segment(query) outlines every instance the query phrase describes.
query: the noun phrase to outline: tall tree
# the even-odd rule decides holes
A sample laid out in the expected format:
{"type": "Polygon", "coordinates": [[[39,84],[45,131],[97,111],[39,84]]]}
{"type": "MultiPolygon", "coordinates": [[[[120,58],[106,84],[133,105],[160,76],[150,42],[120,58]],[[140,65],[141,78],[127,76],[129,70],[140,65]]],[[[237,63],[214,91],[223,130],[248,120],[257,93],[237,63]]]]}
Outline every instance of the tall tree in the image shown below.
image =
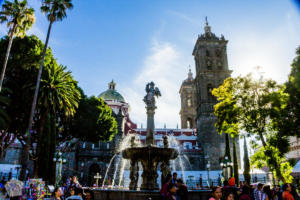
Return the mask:
{"type": "Polygon", "coordinates": [[[300,137],[300,103],[299,105],[300,99],[300,46],[296,51],[296,56],[293,61],[291,65],[291,71],[289,75],[288,80],[285,84],[286,88],[285,92],[289,94],[289,98],[287,107],[282,119],[278,121],[283,123],[280,124],[282,132],[286,134],[292,135],[300,137]]]}
{"type": "Polygon", "coordinates": [[[236,100],[233,94],[233,78],[228,78],[224,80],[224,82],[219,88],[215,88],[212,92],[213,95],[217,97],[218,102],[214,108],[214,112],[217,118],[216,125],[217,130],[220,134],[225,133],[226,148],[225,149],[225,154],[231,161],[229,142],[229,136],[233,137],[232,138],[233,150],[233,171],[231,167],[231,175],[234,170],[234,175],[237,182],[238,182],[238,166],[236,148],[236,138],[239,133],[239,126],[238,119],[239,109],[236,104],[236,100]]]}
{"type": "Polygon", "coordinates": [[[66,67],[59,65],[53,60],[49,67],[44,71],[41,82],[40,95],[38,101],[38,107],[40,117],[38,137],[37,148],[37,166],[35,166],[35,175],[39,174],[39,177],[46,178],[44,179],[49,180],[51,175],[46,169],[51,167],[53,165],[52,160],[55,152],[48,151],[51,149],[55,149],[55,143],[52,142],[56,141],[56,134],[57,124],[59,124],[59,119],[61,120],[66,118],[70,119],[75,113],[80,101],[81,97],[80,91],[76,88],[77,82],[73,78],[71,72],[66,70],[66,67]],[[43,151],[44,146],[49,146],[49,150],[43,151]],[[55,138],[54,141],[48,140],[48,138],[55,138]],[[49,127],[45,130],[46,125],[49,127]]]}
{"type": "MultiPolygon", "coordinates": [[[[34,117],[36,106],[38,95],[40,84],[41,77],[43,69],[45,55],[47,50],[50,34],[53,23],[57,21],[61,21],[67,16],[66,13],[67,9],[72,9],[73,7],[71,0],[43,0],[41,8],[42,12],[44,12],[47,16],[48,22],[49,20],[49,25],[45,44],[40,65],[40,68],[38,73],[35,91],[33,100],[32,105],[29,121],[27,132],[27,136],[28,135],[26,144],[31,144],[30,143],[30,132],[32,128],[33,117],[34,117]]],[[[25,150],[24,148],[25,154],[25,156],[28,160],[29,150],[30,146],[26,145],[25,150]]],[[[21,174],[23,177],[24,173],[24,168],[26,168],[26,163],[22,168],[21,174]]]]}
{"type": "Polygon", "coordinates": [[[28,8],[27,1],[28,0],[18,1],[20,0],[15,0],[12,2],[5,0],[4,4],[2,6],[2,10],[0,13],[0,23],[7,23],[7,26],[9,29],[8,33],[9,41],[6,53],[5,60],[3,64],[0,80],[0,91],[1,93],[4,78],[7,64],[14,36],[24,37],[26,30],[27,30],[33,25],[35,21],[34,10],[33,8],[28,8]]]}
{"type": "MultiPolygon", "coordinates": [[[[284,181],[290,181],[289,168],[288,164],[283,156],[288,146],[287,136],[280,134],[279,120],[286,106],[288,95],[284,91],[284,87],[283,87],[272,80],[266,80],[262,78],[257,80],[252,78],[251,74],[244,77],[238,77],[234,79],[226,79],[223,84],[217,89],[215,91],[218,96],[219,103],[215,107],[215,112],[218,118],[216,125],[228,132],[236,126],[236,130],[241,129],[254,136],[258,139],[255,143],[256,154],[252,156],[251,161],[255,167],[268,166],[277,178],[284,181]],[[281,166],[286,166],[283,168],[279,167],[281,166]],[[261,144],[257,143],[259,140],[261,144]]],[[[233,132],[238,133],[238,131],[233,132]]]]}
{"type": "Polygon", "coordinates": [[[246,138],[244,135],[244,173],[243,171],[244,178],[247,184],[250,185],[251,180],[250,169],[250,163],[249,158],[247,145],[246,138]]]}
{"type": "MultiPolygon", "coordinates": [[[[11,53],[8,60],[8,65],[13,67],[8,67],[6,71],[5,82],[6,86],[0,94],[9,99],[10,103],[6,106],[2,107],[6,112],[10,120],[8,121],[6,126],[1,128],[0,139],[2,143],[3,150],[4,152],[16,136],[22,144],[25,144],[25,132],[27,128],[26,124],[27,124],[30,112],[30,107],[28,107],[32,101],[34,81],[37,73],[41,57],[41,53],[43,49],[43,43],[35,36],[26,36],[23,38],[15,37],[13,42],[14,44],[11,49],[11,53]],[[9,91],[5,89],[9,87],[9,91]],[[11,138],[11,141],[6,139],[11,138]]],[[[9,37],[3,37],[0,41],[0,67],[3,64],[7,46],[9,42],[9,37]]],[[[50,51],[47,51],[45,64],[47,67],[49,60],[54,59],[50,51]]]]}

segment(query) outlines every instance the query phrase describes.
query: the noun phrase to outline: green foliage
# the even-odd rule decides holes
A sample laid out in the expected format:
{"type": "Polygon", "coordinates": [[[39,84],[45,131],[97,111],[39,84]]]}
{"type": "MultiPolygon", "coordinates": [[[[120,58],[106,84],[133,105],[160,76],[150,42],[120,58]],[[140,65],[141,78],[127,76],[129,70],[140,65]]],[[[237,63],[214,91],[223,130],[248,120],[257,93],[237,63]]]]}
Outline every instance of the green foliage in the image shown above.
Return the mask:
{"type": "Polygon", "coordinates": [[[281,134],[289,135],[300,136],[300,103],[299,105],[300,99],[300,46],[296,51],[296,56],[291,66],[291,71],[289,75],[288,81],[285,83],[286,89],[285,87],[285,92],[289,94],[288,104],[286,109],[284,113],[282,113],[282,116],[278,123],[280,127],[282,133],[281,134]]]}
{"type": "Polygon", "coordinates": [[[290,181],[289,173],[290,173],[289,163],[284,159],[284,155],[288,150],[289,146],[288,139],[288,134],[284,134],[281,128],[283,112],[285,113],[289,96],[285,91],[285,87],[277,84],[274,80],[265,80],[261,78],[257,80],[253,78],[251,74],[244,77],[230,78],[226,79],[222,85],[218,88],[213,90],[213,94],[217,97],[219,103],[215,105],[215,113],[217,117],[216,127],[221,134],[223,132],[234,136],[239,133],[239,129],[245,130],[250,135],[254,136],[256,140],[252,141],[252,145],[257,151],[255,155],[252,159],[252,163],[257,167],[260,168],[267,165],[277,178],[284,181],[290,181]],[[256,142],[260,140],[261,143],[256,142]]]}
{"type": "Polygon", "coordinates": [[[252,165],[258,168],[261,168],[265,166],[268,166],[273,173],[275,177],[285,182],[290,183],[291,183],[293,179],[294,178],[290,175],[292,171],[292,167],[290,164],[285,158],[285,157],[281,156],[281,152],[277,148],[270,145],[266,145],[265,147],[263,146],[256,150],[254,155],[251,157],[251,161],[252,165]]]}
{"type": "Polygon", "coordinates": [[[43,0],[41,8],[41,11],[46,14],[47,14],[47,17],[50,22],[58,21],[62,21],[67,15],[66,14],[66,10],[68,9],[72,9],[73,7],[71,0],[43,0]]]}
{"type": "Polygon", "coordinates": [[[220,134],[225,133],[226,146],[225,151],[225,155],[231,160],[229,141],[229,135],[233,136],[232,137],[233,153],[233,168],[235,180],[239,183],[238,163],[237,159],[236,144],[236,138],[239,133],[239,122],[238,124],[239,109],[236,104],[236,100],[233,94],[233,79],[229,77],[229,78],[225,79],[223,84],[219,88],[215,88],[212,92],[213,95],[217,97],[218,103],[214,107],[214,112],[217,118],[215,125],[217,130],[220,134]]]}
{"type": "MultiPolygon", "coordinates": [[[[9,94],[3,91],[4,95],[10,99],[10,104],[6,109],[7,113],[11,120],[5,130],[18,136],[21,141],[25,140],[24,139],[24,133],[26,132],[30,110],[30,106],[32,101],[34,89],[33,87],[36,79],[36,75],[38,71],[39,65],[41,58],[41,53],[44,47],[43,43],[35,36],[26,36],[23,38],[14,38],[14,44],[11,50],[11,54],[8,61],[8,65],[13,66],[7,69],[7,73],[4,82],[5,86],[11,90],[11,93],[9,94]]],[[[2,66],[3,59],[5,55],[5,50],[8,43],[8,39],[9,38],[5,37],[0,40],[0,66],[2,66]]],[[[52,53],[49,48],[45,57],[45,68],[49,67],[50,63],[54,61],[52,53]]]]}
{"type": "Polygon", "coordinates": [[[25,36],[25,32],[33,25],[35,21],[34,10],[33,8],[28,8],[27,0],[15,0],[12,2],[5,0],[4,4],[2,6],[2,10],[0,13],[0,23],[2,23],[6,22],[10,32],[10,34],[12,33],[17,36],[23,37],[25,36]]]}
{"type": "Polygon", "coordinates": [[[79,107],[72,121],[70,130],[72,134],[76,137],[86,141],[96,142],[100,140],[104,141],[111,140],[117,132],[117,123],[115,119],[112,115],[112,111],[110,107],[106,105],[106,103],[100,98],[92,96],[92,97],[82,99],[79,105],[79,107]]]}
{"type": "Polygon", "coordinates": [[[77,82],[73,78],[70,71],[66,71],[66,67],[59,65],[53,59],[51,65],[47,68],[46,68],[42,77],[40,92],[39,99],[40,106],[45,107],[50,113],[54,113],[61,112],[66,117],[72,117],[75,113],[80,101],[81,97],[80,91],[76,88],[77,82]]]}
{"type": "Polygon", "coordinates": [[[219,133],[224,133],[229,134],[234,137],[234,136],[238,135],[239,129],[238,117],[240,112],[235,97],[233,93],[234,81],[230,76],[229,78],[225,79],[223,84],[217,88],[213,89],[212,94],[217,97],[218,102],[214,107],[214,112],[217,118],[217,121],[215,125],[219,133]]]}

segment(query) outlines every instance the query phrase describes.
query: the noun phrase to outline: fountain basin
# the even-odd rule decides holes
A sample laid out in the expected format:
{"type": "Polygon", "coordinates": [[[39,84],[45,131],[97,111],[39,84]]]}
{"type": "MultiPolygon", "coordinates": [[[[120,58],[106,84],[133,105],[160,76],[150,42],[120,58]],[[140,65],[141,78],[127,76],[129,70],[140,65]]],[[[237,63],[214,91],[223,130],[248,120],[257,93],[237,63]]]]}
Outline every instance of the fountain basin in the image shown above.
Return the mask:
{"type": "Polygon", "coordinates": [[[123,150],[122,154],[123,158],[128,159],[132,159],[138,161],[150,160],[154,161],[159,162],[166,160],[171,160],[176,159],[178,155],[178,151],[176,149],[170,148],[166,148],[151,146],[148,146],[144,147],[134,147],[123,150]]]}
{"type": "Polygon", "coordinates": [[[131,180],[129,188],[132,189],[137,188],[137,181],[139,176],[136,172],[137,163],[140,162],[143,168],[142,178],[143,180],[140,189],[143,190],[155,190],[159,189],[157,182],[157,178],[158,176],[157,171],[158,163],[162,163],[165,169],[168,164],[170,160],[177,158],[178,152],[176,149],[164,147],[165,148],[148,145],[144,147],[134,147],[128,148],[122,151],[123,158],[131,160],[131,169],[130,178],[131,180]]]}

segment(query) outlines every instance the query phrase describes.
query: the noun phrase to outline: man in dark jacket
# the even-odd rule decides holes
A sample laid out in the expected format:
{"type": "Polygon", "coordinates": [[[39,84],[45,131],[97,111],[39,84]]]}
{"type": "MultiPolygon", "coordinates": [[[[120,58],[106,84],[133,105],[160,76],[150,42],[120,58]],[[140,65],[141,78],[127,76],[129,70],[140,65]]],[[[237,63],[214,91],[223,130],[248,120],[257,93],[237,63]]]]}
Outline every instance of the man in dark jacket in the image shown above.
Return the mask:
{"type": "Polygon", "coordinates": [[[177,199],[182,200],[188,200],[188,191],[187,186],[183,183],[182,179],[178,179],[177,182],[177,187],[178,187],[176,195],[177,197],[177,199]]]}

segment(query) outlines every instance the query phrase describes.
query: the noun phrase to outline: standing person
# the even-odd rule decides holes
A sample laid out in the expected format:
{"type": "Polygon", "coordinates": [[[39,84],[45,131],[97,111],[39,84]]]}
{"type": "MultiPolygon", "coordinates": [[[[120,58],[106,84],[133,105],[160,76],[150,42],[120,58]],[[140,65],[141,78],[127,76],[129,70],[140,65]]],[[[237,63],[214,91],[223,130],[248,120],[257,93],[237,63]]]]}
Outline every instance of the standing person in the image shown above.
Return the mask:
{"type": "Polygon", "coordinates": [[[203,185],[202,186],[203,183],[201,182],[203,182],[202,178],[202,174],[200,174],[199,183],[201,189],[203,185]]]}
{"type": "Polygon", "coordinates": [[[233,193],[229,192],[230,193],[226,193],[225,196],[225,200],[234,200],[235,197],[233,193]]]}
{"type": "Polygon", "coordinates": [[[274,193],[273,200],[282,200],[282,193],[279,185],[276,185],[273,190],[274,190],[273,195],[274,193]]]}
{"type": "Polygon", "coordinates": [[[241,194],[239,198],[239,200],[251,200],[250,191],[250,187],[246,185],[243,185],[242,189],[241,190],[241,194]]]}
{"type": "Polygon", "coordinates": [[[174,195],[176,195],[176,191],[177,189],[175,184],[170,183],[168,186],[167,191],[168,191],[167,193],[166,200],[176,200],[176,196],[174,195]]]}
{"type": "Polygon", "coordinates": [[[85,192],[85,196],[84,200],[94,200],[94,196],[92,192],[92,191],[89,190],[85,192]]]}
{"type": "Polygon", "coordinates": [[[177,173],[175,172],[174,171],[173,176],[171,183],[176,185],[177,183],[177,173]]]}
{"type": "Polygon", "coordinates": [[[254,200],[263,200],[263,190],[262,192],[263,185],[264,184],[260,183],[256,186],[258,187],[254,190],[254,200]]]}
{"type": "Polygon", "coordinates": [[[53,198],[51,199],[56,200],[61,200],[62,193],[60,188],[58,187],[56,187],[53,192],[53,198]]]}
{"type": "Polygon", "coordinates": [[[271,190],[270,185],[265,185],[263,188],[263,200],[273,200],[273,195],[271,190]]]}
{"type": "Polygon", "coordinates": [[[66,200],[83,200],[83,190],[80,188],[75,188],[75,195],[73,195],[67,198],[66,200]]]}
{"type": "Polygon", "coordinates": [[[222,197],[222,188],[218,186],[217,186],[213,188],[212,189],[212,197],[208,199],[211,200],[220,200],[222,197]]]}
{"type": "Polygon", "coordinates": [[[183,183],[182,179],[178,179],[177,182],[177,189],[176,196],[179,197],[179,200],[188,200],[188,191],[187,186],[183,183]]]}
{"type": "Polygon", "coordinates": [[[171,174],[167,174],[167,175],[160,191],[160,196],[161,194],[162,199],[166,199],[168,192],[168,186],[171,182],[172,178],[172,175],[171,174]]]}
{"type": "Polygon", "coordinates": [[[282,199],[285,200],[294,200],[294,198],[292,194],[291,195],[292,188],[290,184],[287,183],[283,185],[282,190],[283,188],[283,192],[282,199]]]}
{"type": "Polygon", "coordinates": [[[71,187],[80,188],[81,186],[77,178],[77,176],[73,176],[72,179],[71,183],[71,187]]]}

